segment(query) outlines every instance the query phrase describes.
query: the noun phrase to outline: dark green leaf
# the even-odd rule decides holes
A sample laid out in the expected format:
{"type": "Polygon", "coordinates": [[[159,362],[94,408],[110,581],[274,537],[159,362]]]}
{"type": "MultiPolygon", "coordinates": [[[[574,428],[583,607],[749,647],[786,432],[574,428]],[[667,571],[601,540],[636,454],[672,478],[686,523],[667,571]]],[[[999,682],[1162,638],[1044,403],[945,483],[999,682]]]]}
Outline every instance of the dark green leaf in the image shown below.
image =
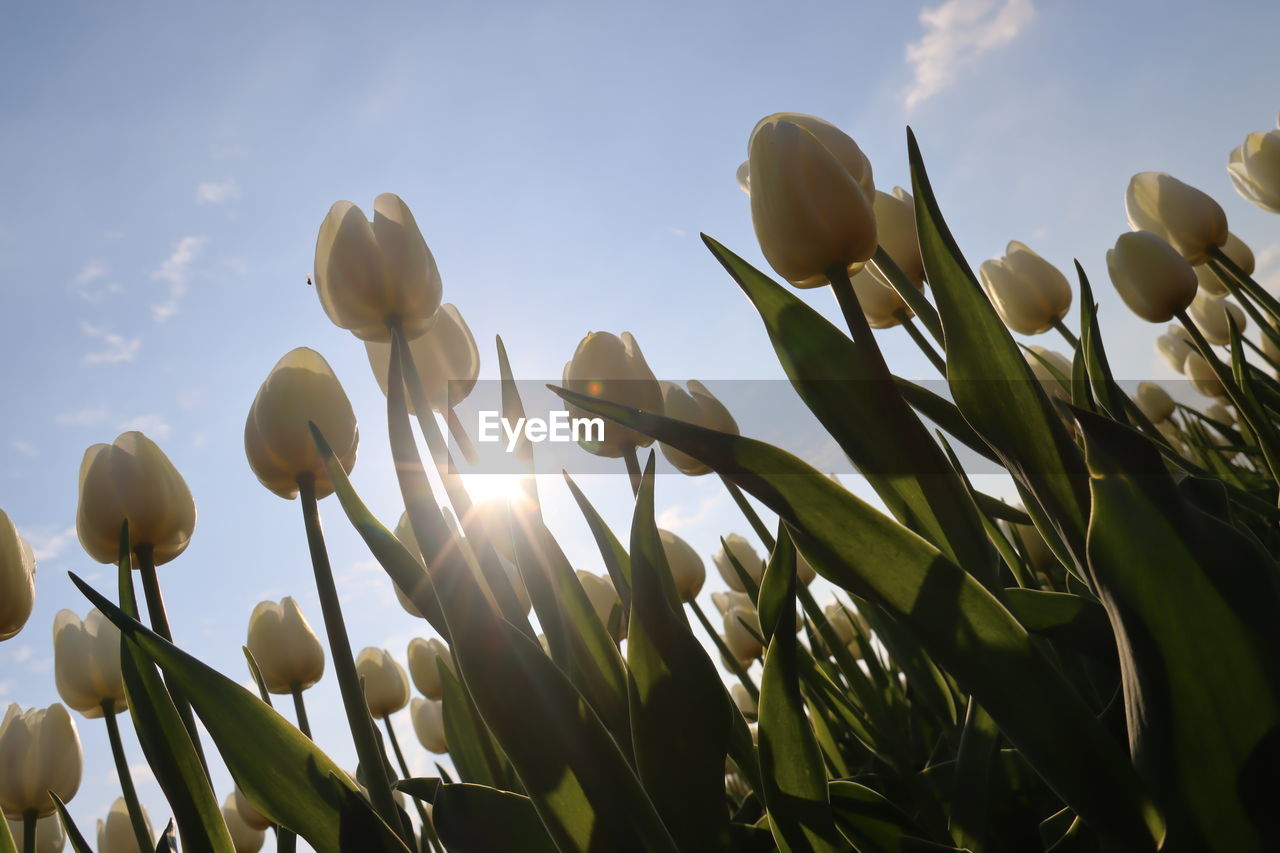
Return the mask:
{"type": "Polygon", "coordinates": [[[451,853],[500,853],[507,851],[526,853],[556,853],[560,849],[552,841],[538,817],[538,813],[529,799],[518,794],[485,786],[470,784],[448,784],[439,786],[434,803],[433,819],[441,841],[451,853]]]}

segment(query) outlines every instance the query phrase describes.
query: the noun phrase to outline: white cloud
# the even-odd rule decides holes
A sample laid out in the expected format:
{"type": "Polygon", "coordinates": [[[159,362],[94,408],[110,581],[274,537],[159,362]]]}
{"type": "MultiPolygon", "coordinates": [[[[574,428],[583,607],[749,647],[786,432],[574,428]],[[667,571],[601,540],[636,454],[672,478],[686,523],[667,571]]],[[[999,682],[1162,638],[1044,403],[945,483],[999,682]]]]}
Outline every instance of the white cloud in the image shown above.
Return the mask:
{"type": "Polygon", "coordinates": [[[203,237],[188,236],[180,239],[169,256],[158,269],[151,273],[151,279],[167,282],[168,288],[167,298],[161,302],[151,306],[153,317],[157,322],[165,322],[179,311],[179,303],[187,291],[191,265],[199,253],[205,241],[203,237]]]}
{"type": "Polygon", "coordinates": [[[656,525],[660,528],[673,532],[692,527],[705,520],[721,501],[718,495],[701,499],[696,508],[689,510],[684,504],[678,504],[668,507],[660,512],[656,520],[656,525]]]}
{"type": "Polygon", "coordinates": [[[102,342],[101,350],[89,352],[82,357],[82,362],[86,364],[108,364],[133,361],[141,346],[142,341],[141,337],[127,338],[106,328],[81,321],[80,326],[82,332],[90,338],[102,342]]]}
{"type": "Polygon", "coordinates": [[[79,297],[88,302],[94,303],[101,302],[105,296],[119,293],[123,290],[119,284],[112,282],[101,282],[109,273],[109,268],[106,263],[98,259],[88,260],[72,280],[71,288],[79,297]]]}
{"type": "Polygon", "coordinates": [[[10,442],[11,448],[19,454],[28,458],[33,458],[38,455],[37,449],[30,443],[24,440],[17,439],[10,442]]]}
{"type": "Polygon", "coordinates": [[[219,204],[238,199],[240,195],[240,189],[234,178],[224,180],[199,183],[196,189],[196,201],[200,204],[219,204]]]}
{"type": "Polygon", "coordinates": [[[914,81],[905,94],[905,107],[911,109],[944,89],[954,81],[955,74],[989,51],[1012,41],[1036,14],[1031,0],[946,0],[939,5],[923,10],[919,15],[925,31],[920,40],[906,46],[906,57],[914,72],[914,81]]]}
{"type": "Polygon", "coordinates": [[[105,407],[92,407],[73,411],[61,413],[55,416],[54,421],[57,426],[87,427],[96,426],[106,421],[110,415],[105,407]]]}
{"type": "Polygon", "coordinates": [[[136,431],[142,432],[153,438],[166,438],[171,432],[171,426],[163,416],[155,413],[148,413],[135,416],[121,421],[116,426],[121,432],[136,431]]]}
{"type": "Polygon", "coordinates": [[[78,541],[75,527],[69,527],[62,530],[54,532],[23,530],[22,535],[31,547],[33,555],[37,562],[53,560],[59,556],[67,546],[78,541]]]}
{"type": "Polygon", "coordinates": [[[1268,246],[1257,253],[1254,276],[1260,285],[1273,293],[1280,293],[1280,242],[1268,246]]]}

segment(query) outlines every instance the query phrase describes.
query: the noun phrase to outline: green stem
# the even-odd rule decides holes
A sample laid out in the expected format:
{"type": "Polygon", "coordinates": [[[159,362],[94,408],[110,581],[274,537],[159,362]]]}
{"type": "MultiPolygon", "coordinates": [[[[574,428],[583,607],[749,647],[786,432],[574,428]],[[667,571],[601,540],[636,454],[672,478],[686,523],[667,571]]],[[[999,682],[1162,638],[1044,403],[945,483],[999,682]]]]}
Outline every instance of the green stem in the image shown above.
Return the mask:
{"type": "Polygon", "coordinates": [[[1052,322],[1053,327],[1067,342],[1071,346],[1073,350],[1078,350],[1080,346],[1080,342],[1077,336],[1070,331],[1060,318],[1055,318],[1052,322]]]}
{"type": "Polygon", "coordinates": [[[154,841],[150,837],[137,795],[121,739],[114,700],[108,699],[101,704],[104,714],[103,718],[107,728],[110,745],[131,824],[140,850],[154,850],[154,841]]]}
{"type": "MultiPolygon", "coordinates": [[[[133,547],[142,581],[149,619],[155,632],[172,644],[173,638],[156,570],[153,546],[149,543],[140,543],[133,547]]],[[[183,691],[166,674],[164,680],[190,738],[207,777],[209,776],[208,763],[204,753],[192,709],[183,691]]]]}
{"type": "Polygon", "coordinates": [[[321,603],[322,615],[343,703],[359,761],[369,770],[366,781],[374,809],[387,825],[400,826],[399,813],[388,781],[381,771],[383,765],[376,731],[369,716],[347,633],[338,595],[324,540],[313,475],[304,473],[298,477],[299,494],[317,589],[321,603]]]}
{"type": "Polygon", "coordinates": [[[295,683],[291,685],[291,692],[294,704],[299,729],[309,740],[312,736],[303,696],[303,692],[299,684],[295,683]]]}
{"type": "MultiPolygon", "coordinates": [[[[872,263],[920,320],[933,338],[941,345],[945,346],[942,324],[937,311],[925,296],[922,289],[918,287],[905,275],[892,258],[882,247],[878,247],[872,259],[872,263]]],[[[848,278],[847,267],[841,266],[844,278],[848,278]]]]}
{"type": "Polygon", "coordinates": [[[453,408],[447,408],[445,414],[450,433],[454,439],[463,455],[469,464],[475,464],[477,457],[477,452],[466,430],[456,412],[453,408]]]}
{"type": "MultiPolygon", "coordinates": [[[[1210,257],[1230,274],[1249,297],[1258,303],[1272,318],[1274,322],[1280,322],[1280,301],[1270,294],[1249,275],[1243,271],[1240,267],[1217,246],[1210,246],[1209,252],[1210,257]]],[[[1225,282],[1230,290],[1230,285],[1225,282]]]]}
{"type": "Polygon", "coordinates": [[[718,632],[695,600],[688,602],[688,606],[692,609],[696,617],[712,640],[720,653],[725,663],[729,665],[732,671],[742,684],[754,702],[759,700],[759,690],[746,671],[727,647],[718,632]]]}
{"type": "Polygon", "coordinates": [[[770,552],[774,549],[776,542],[771,532],[738,486],[722,475],[721,479],[733,499],[757,535],[765,546],[766,550],[770,552]]]}
{"type": "MultiPolygon", "coordinates": [[[[387,735],[390,742],[400,770],[401,778],[406,779],[411,778],[410,772],[390,719],[390,714],[384,714],[382,718],[387,735]]],[[[427,813],[419,800],[412,798],[422,826],[424,838],[427,834],[427,828],[430,824],[427,813]]]]}
{"type": "Polygon", "coordinates": [[[22,814],[24,844],[23,845],[24,853],[36,853],[36,841],[38,813],[34,810],[28,810],[22,814]]]}
{"type": "Polygon", "coordinates": [[[628,444],[623,448],[624,452],[623,454],[627,469],[630,479],[633,495],[638,495],[642,479],[642,474],[638,459],[636,445],[628,444]]]}
{"type": "Polygon", "coordinates": [[[947,371],[945,359],[929,341],[906,311],[901,311],[898,316],[901,325],[938,372],[945,378],[947,371]]]}

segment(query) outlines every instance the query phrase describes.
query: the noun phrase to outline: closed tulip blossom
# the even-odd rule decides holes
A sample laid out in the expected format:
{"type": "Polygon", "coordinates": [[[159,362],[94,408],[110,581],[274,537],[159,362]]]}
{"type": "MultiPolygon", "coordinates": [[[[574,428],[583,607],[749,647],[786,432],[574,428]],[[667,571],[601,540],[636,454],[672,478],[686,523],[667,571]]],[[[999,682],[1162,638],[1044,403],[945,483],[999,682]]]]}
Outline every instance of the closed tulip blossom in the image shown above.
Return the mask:
{"type": "Polygon", "coordinates": [[[1280,213],[1280,130],[1250,132],[1242,144],[1230,153],[1227,169],[1232,183],[1241,196],[1264,210],[1273,213],[1280,213]]]}
{"type": "MultiPolygon", "coordinates": [[[[905,276],[919,288],[923,285],[925,272],[917,235],[914,200],[906,190],[896,185],[890,194],[875,190],[873,206],[876,220],[878,242],[905,276]]],[[[887,285],[889,283],[872,267],[873,274],[887,285]]]]}
{"type": "Polygon", "coordinates": [[[258,666],[268,691],[274,694],[289,694],[310,688],[322,678],[325,668],[324,648],[294,599],[286,596],[280,602],[264,601],[255,606],[250,618],[246,643],[258,666]]]}
{"type": "MultiPolygon", "coordinates": [[[[1221,247],[1223,253],[1246,275],[1252,275],[1256,267],[1256,259],[1250,247],[1234,234],[1229,232],[1226,243],[1221,247]]],[[[1207,263],[1194,267],[1201,291],[1215,297],[1223,297],[1229,295],[1229,289],[1217,272],[1207,263]]]]}
{"type": "MultiPolygon", "coordinates": [[[[661,388],[632,335],[626,331],[619,337],[606,332],[590,332],[579,344],[571,360],[566,364],[562,378],[564,386],[574,392],[658,414],[663,414],[663,396],[661,388]]],[[[580,443],[588,451],[601,456],[619,458],[639,447],[646,447],[653,443],[652,438],[609,421],[604,427],[603,440],[597,440],[594,431],[588,430],[580,443]]],[[[572,417],[587,417],[586,413],[573,406],[568,406],[572,417]]]]}
{"type": "Polygon", "coordinates": [[[743,161],[736,170],[735,177],[737,183],[740,189],[749,196],[750,194],[750,166],[749,161],[743,161]]]}
{"type": "Polygon", "coordinates": [[[990,300],[1003,321],[1013,331],[1026,335],[1040,334],[1049,330],[1065,316],[1072,302],[1072,292],[1066,277],[1054,266],[1019,241],[1010,241],[1003,257],[983,262],[979,269],[982,284],[990,300]]]}
{"type": "Polygon", "coordinates": [[[858,636],[849,613],[843,605],[838,602],[832,602],[824,607],[823,612],[824,616],[839,640],[844,646],[848,646],[856,640],[858,636]]]}
{"type": "MultiPolygon", "coordinates": [[[[66,845],[66,836],[62,826],[60,817],[56,813],[37,820],[34,853],[60,853],[66,845]]],[[[22,821],[6,819],[8,823],[10,833],[21,850],[24,828],[22,821]]]]}
{"type": "Polygon", "coordinates": [[[899,325],[904,317],[909,317],[913,314],[896,289],[884,279],[876,274],[872,267],[867,266],[852,274],[850,279],[856,298],[869,326],[876,329],[890,328],[899,325]]]}
{"type": "MultiPolygon", "coordinates": [[[[660,383],[663,393],[663,407],[665,415],[694,425],[735,435],[739,434],[738,426],[726,407],[701,383],[696,380],[688,380],[688,392],[671,382],[660,383]]],[[[665,458],[685,475],[698,476],[711,473],[712,469],[690,456],[662,442],[660,449],[665,458]]]]}
{"type": "Polygon", "coordinates": [[[272,826],[272,821],[260,812],[254,804],[249,800],[237,786],[228,796],[227,803],[233,807],[243,822],[252,829],[265,830],[272,826]]]}
{"type": "Polygon", "coordinates": [[[408,645],[408,666],[410,675],[414,684],[421,693],[429,699],[438,700],[443,699],[443,687],[438,666],[440,661],[452,673],[457,674],[452,654],[443,641],[437,638],[426,639],[414,638],[408,645]]]}
{"type": "Polygon", "coordinates": [[[448,748],[443,717],[443,703],[434,699],[413,698],[411,708],[411,717],[416,736],[424,748],[435,754],[447,754],[448,748]]]}
{"type": "Polygon", "coordinates": [[[764,562],[760,556],[746,539],[738,534],[734,533],[724,538],[724,542],[711,558],[730,589],[740,592],[745,592],[745,587],[733,563],[726,552],[725,545],[727,544],[729,551],[742,569],[759,585],[763,576],[764,562]]]}
{"type": "MultiPolygon", "coordinates": [[[[471,393],[477,380],[480,363],[477,345],[468,326],[454,305],[447,303],[440,306],[433,323],[420,335],[409,343],[409,349],[426,397],[433,410],[443,412],[458,405],[471,393]]],[[[391,347],[388,342],[366,341],[366,351],[376,379],[384,394],[388,391],[391,347]]],[[[410,414],[417,413],[410,395],[406,400],[410,414]]]]}
{"type": "Polygon", "coordinates": [[[610,578],[579,569],[577,576],[600,622],[609,630],[611,625],[617,626],[612,635],[618,642],[626,637],[626,623],[625,614],[621,612],[621,602],[610,578]]]}
{"type": "Polygon", "coordinates": [[[1147,231],[1135,231],[1120,235],[1113,249],[1107,251],[1107,263],[1112,282],[1125,304],[1142,319],[1155,323],[1166,322],[1188,307],[1195,296],[1198,285],[1193,268],[1173,247],[1158,235],[1147,231]]]}
{"type": "Polygon", "coordinates": [[[740,661],[751,661],[761,656],[764,650],[761,640],[763,636],[758,615],[754,608],[733,607],[724,616],[724,641],[731,654],[740,661]]]}
{"type": "Polygon", "coordinates": [[[1197,352],[1192,352],[1188,356],[1184,366],[1184,373],[1198,392],[1204,396],[1216,399],[1225,396],[1227,392],[1225,387],[1208,361],[1197,352]]]}
{"type": "Polygon", "coordinates": [[[1226,216],[1220,205],[1205,193],[1165,173],[1145,172],[1133,175],[1126,192],[1124,207],[1132,230],[1151,232],[1169,243],[1189,264],[1201,264],[1207,259],[1211,250],[1225,244],[1228,232],[1226,216]]]}
{"type": "Polygon", "coordinates": [[[196,521],[195,503],[183,478],[158,446],[139,431],[122,433],[111,445],[95,444],[86,450],[80,469],[76,527],[80,542],[90,557],[103,564],[118,561],[121,524],[127,518],[133,549],[149,548],[155,565],[162,565],[177,557],[189,544],[196,521]]]}
{"type": "Polygon", "coordinates": [[[34,605],[36,564],[30,547],[7,514],[0,509],[0,641],[14,637],[20,632],[30,616],[34,605]]]}
{"type": "Polygon", "coordinates": [[[757,715],[757,704],[745,687],[742,683],[734,683],[730,689],[731,698],[738,709],[744,716],[750,719],[754,719],[757,715]]]}
{"type": "Polygon", "coordinates": [[[1200,290],[1190,306],[1190,316],[1206,339],[1211,343],[1217,345],[1225,345],[1230,343],[1230,328],[1233,323],[1238,331],[1243,332],[1247,324],[1247,320],[1243,310],[1237,305],[1224,298],[1215,298],[1200,290]]]}
{"type": "Polygon", "coordinates": [[[710,593],[712,602],[722,616],[734,607],[743,607],[750,608],[754,606],[750,598],[745,592],[735,591],[723,591],[710,593]]]}
{"type": "MultiPolygon", "coordinates": [[[[140,850],[128,811],[126,801],[122,797],[116,799],[112,804],[105,819],[99,819],[97,823],[97,835],[98,853],[152,853],[151,850],[144,851],[140,850]]],[[[148,837],[155,837],[145,807],[141,807],[143,821],[146,825],[148,837]]]]}
{"type": "Polygon", "coordinates": [[[1156,345],[1157,350],[1176,372],[1182,373],[1187,356],[1194,351],[1194,340],[1184,328],[1176,324],[1171,324],[1165,332],[1157,338],[1156,345]]]}
{"type": "Polygon", "coordinates": [[[796,571],[798,583],[803,586],[808,586],[816,577],[816,571],[803,554],[796,551],[796,571]]]}
{"type": "Polygon", "coordinates": [[[266,835],[265,827],[259,828],[250,825],[241,814],[236,805],[234,794],[228,796],[221,807],[222,817],[231,838],[236,853],[258,853],[264,844],[266,835]]]}
{"type": "Polygon", "coordinates": [[[669,530],[659,529],[659,535],[675,587],[680,600],[687,603],[695,599],[704,584],[706,576],[705,565],[695,549],[679,536],[669,530]]]}
{"type": "Polygon", "coordinates": [[[83,754],[79,737],[69,713],[63,705],[56,703],[47,708],[23,710],[16,704],[10,704],[0,726],[0,808],[8,818],[19,820],[32,811],[40,818],[55,812],[55,804],[49,793],[54,793],[64,802],[70,802],[79,788],[82,774],[83,754]]]}
{"type": "Polygon", "coordinates": [[[118,713],[127,707],[121,671],[120,631],[96,609],[90,611],[83,622],[73,611],[63,609],[56,615],[53,630],[56,684],[60,696],[65,703],[88,718],[101,718],[108,712],[118,713]]]}
{"type": "Polygon", "coordinates": [[[308,423],[313,421],[332,448],[344,471],[350,472],[355,462],[359,436],[354,413],[345,392],[329,365],[320,354],[301,346],[289,352],[273,367],[254,399],[245,424],[244,440],[247,459],[256,477],[267,489],[288,500],[298,496],[301,481],[313,483],[317,499],[327,496],[333,489],[308,423]]]}
{"type": "Polygon", "coordinates": [[[860,264],[872,257],[878,245],[872,167],[854,140],[832,125],[816,117],[792,113],[778,113],[761,120],[751,134],[748,149],[752,222],[764,256],[779,275],[799,288],[816,287],[828,284],[828,272],[834,268],[860,264]]]}
{"type": "Polygon", "coordinates": [[[376,718],[382,718],[399,711],[408,705],[410,696],[409,681],[404,669],[385,649],[365,647],[356,658],[356,669],[363,683],[366,703],[371,714],[376,718]]]}
{"type": "Polygon", "coordinates": [[[1042,347],[1034,346],[1027,348],[1031,351],[1023,354],[1033,374],[1049,397],[1069,402],[1071,398],[1069,384],[1072,374],[1072,362],[1065,355],[1042,347]]]}
{"type": "Polygon", "coordinates": [[[1135,403],[1141,411],[1154,425],[1167,420],[1175,412],[1175,404],[1172,398],[1164,388],[1154,382],[1140,382],[1137,388],[1135,396],[1135,403]]]}
{"type": "Polygon", "coordinates": [[[347,200],[334,203],[321,225],[315,248],[314,283],[322,305],[330,320],[363,340],[390,341],[390,326],[394,321],[402,324],[407,340],[415,338],[427,330],[439,307],[443,287],[437,265],[408,206],[395,194],[385,193],[375,198],[373,222],[368,221],[361,209],[347,200]]]}

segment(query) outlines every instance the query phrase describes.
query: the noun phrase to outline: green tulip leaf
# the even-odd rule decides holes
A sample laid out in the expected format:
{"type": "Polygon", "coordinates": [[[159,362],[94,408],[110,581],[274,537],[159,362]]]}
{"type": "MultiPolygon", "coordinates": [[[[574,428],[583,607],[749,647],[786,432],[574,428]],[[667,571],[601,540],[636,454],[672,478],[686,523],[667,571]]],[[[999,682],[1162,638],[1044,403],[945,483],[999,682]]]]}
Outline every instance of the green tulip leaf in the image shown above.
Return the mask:
{"type": "Polygon", "coordinates": [[[414,777],[412,778],[398,780],[394,787],[398,790],[410,796],[423,802],[433,802],[438,791],[443,783],[439,777],[414,777]]]}
{"type": "MultiPolygon", "coordinates": [[[[258,809],[274,823],[294,831],[320,851],[340,851],[344,840],[359,838],[364,850],[406,853],[403,841],[370,810],[345,772],[291,724],[240,685],[159,637],[72,574],[72,581],[121,632],[123,638],[143,659],[160,667],[184,692],[217,746],[237,785],[258,809]]],[[[219,813],[218,823],[228,851],[235,851],[219,813]]],[[[218,850],[210,841],[198,841],[186,832],[184,844],[205,843],[218,850]]]]}
{"type": "Polygon", "coordinates": [[[1024,627],[1032,633],[1074,649],[1107,664],[1114,664],[1117,659],[1115,641],[1106,611],[1096,600],[1069,593],[1023,588],[1010,588],[1005,591],[1005,603],[1024,627]]]}
{"type": "Polygon", "coordinates": [[[566,483],[582,513],[595,539],[603,561],[622,603],[623,608],[629,612],[631,605],[631,577],[630,558],[622,544],[579,487],[567,473],[562,472],[566,483]]]}
{"type": "Polygon", "coordinates": [[[443,694],[443,724],[450,757],[462,781],[495,787],[503,786],[509,775],[509,769],[490,733],[481,720],[462,684],[448,667],[438,659],[437,663],[443,694]]]}
{"type": "Polygon", "coordinates": [[[556,853],[560,850],[549,836],[529,798],[515,793],[475,784],[440,784],[434,798],[433,821],[441,841],[450,853],[496,853],[500,851],[519,851],[523,853],[556,853]]]}
{"type": "MultiPolygon", "coordinates": [[[[51,792],[51,796],[54,802],[57,815],[73,853],[93,853],[92,849],[67,810],[64,802],[55,794],[51,792]]],[[[7,851],[3,845],[3,839],[8,837],[7,821],[0,820],[0,850],[4,853],[17,852],[12,846],[7,851]]]]}
{"type": "Polygon", "coordinates": [[[964,690],[973,694],[1035,770],[1102,835],[1137,850],[1151,849],[1162,827],[1125,755],[1078,696],[1037,649],[1024,628],[992,594],[929,543],[899,525],[791,454],[759,441],[718,432],[554,387],[565,401],[615,421],[693,456],[755,496],[790,525],[808,559],[820,575],[838,586],[881,605],[964,690]]]}
{"type": "Polygon", "coordinates": [[[921,837],[925,835],[912,819],[874,789],[853,781],[834,780],[828,786],[832,811],[839,830],[860,853],[901,853],[904,838],[921,837]]]}

